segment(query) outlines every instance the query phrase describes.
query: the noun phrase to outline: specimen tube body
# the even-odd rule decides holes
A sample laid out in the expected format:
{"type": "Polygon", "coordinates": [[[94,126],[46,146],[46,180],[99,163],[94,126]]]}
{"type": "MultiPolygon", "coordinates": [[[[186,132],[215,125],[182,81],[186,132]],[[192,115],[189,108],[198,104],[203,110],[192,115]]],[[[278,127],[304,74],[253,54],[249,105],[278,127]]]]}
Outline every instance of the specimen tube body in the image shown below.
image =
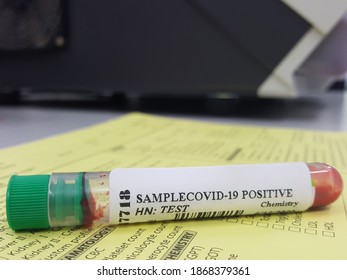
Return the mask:
{"type": "MultiPolygon", "coordinates": [[[[120,224],[172,220],[229,217],[242,215],[267,214],[282,212],[293,212],[304,211],[312,207],[326,206],[336,200],[342,192],[342,178],[335,168],[322,163],[300,163],[288,163],[191,167],[163,168],[116,168],[109,172],[54,173],[50,175],[35,175],[44,177],[43,183],[30,183],[30,190],[26,185],[29,176],[14,176],[10,179],[7,195],[7,213],[10,226],[14,229],[30,229],[30,224],[35,224],[34,228],[56,227],[63,226],[90,226],[96,224],[120,224]],[[23,197],[36,188],[40,198],[39,204],[40,214],[32,206],[23,214],[23,197]],[[45,220],[41,223],[26,222],[23,226],[21,220],[35,219],[45,220]],[[18,204],[18,195],[21,201],[19,208],[18,204]]],[[[33,200],[35,195],[30,194],[33,200]]],[[[35,181],[35,177],[30,180],[35,181]]]]}

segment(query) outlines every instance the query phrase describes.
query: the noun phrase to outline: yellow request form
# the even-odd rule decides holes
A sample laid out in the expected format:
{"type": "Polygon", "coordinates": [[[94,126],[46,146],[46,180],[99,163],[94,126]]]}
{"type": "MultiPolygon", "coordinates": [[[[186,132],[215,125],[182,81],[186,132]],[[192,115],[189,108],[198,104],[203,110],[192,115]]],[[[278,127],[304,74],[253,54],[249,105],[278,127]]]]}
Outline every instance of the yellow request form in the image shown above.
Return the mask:
{"type": "Polygon", "coordinates": [[[15,147],[0,150],[0,259],[43,259],[47,260],[60,259],[142,260],[179,259],[185,260],[242,259],[347,259],[347,218],[345,204],[346,192],[332,205],[318,210],[299,213],[250,216],[238,216],[210,219],[144,223],[86,228],[68,227],[37,231],[15,232],[8,227],[6,214],[6,189],[8,180],[12,174],[49,174],[54,172],[104,171],[120,167],[163,167],[228,165],[233,164],[287,162],[301,161],[306,162],[324,162],[336,167],[347,182],[347,162],[343,155],[347,155],[347,132],[325,132],[232,125],[224,125],[157,117],[145,114],[133,113],[121,118],[88,128],[15,147]]]}

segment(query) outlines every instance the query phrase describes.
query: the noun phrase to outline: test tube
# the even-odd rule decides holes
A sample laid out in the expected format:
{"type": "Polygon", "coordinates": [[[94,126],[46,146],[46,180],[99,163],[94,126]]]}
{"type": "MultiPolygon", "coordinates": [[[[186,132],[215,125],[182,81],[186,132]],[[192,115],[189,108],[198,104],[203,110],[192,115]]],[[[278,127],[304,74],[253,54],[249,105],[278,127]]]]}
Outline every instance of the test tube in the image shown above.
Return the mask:
{"type": "Polygon", "coordinates": [[[6,209],[9,226],[14,230],[40,229],[70,226],[81,226],[88,227],[100,224],[108,225],[173,220],[231,217],[242,215],[251,215],[290,212],[300,212],[308,209],[327,206],[339,198],[343,188],[342,177],[334,167],[323,163],[295,163],[254,164],[196,167],[144,168],[116,168],[109,172],[52,173],[51,175],[14,175],[9,179],[6,201],[6,209]]]}

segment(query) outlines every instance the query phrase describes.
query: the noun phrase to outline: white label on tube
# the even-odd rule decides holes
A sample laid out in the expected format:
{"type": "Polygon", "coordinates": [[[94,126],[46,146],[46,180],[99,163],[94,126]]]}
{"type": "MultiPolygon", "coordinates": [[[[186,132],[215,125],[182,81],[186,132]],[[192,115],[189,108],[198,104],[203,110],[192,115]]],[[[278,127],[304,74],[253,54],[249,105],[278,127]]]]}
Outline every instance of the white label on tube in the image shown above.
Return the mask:
{"type": "Polygon", "coordinates": [[[110,174],[110,223],[116,224],[168,220],[175,220],[197,218],[207,218],[267,213],[303,211],[307,209],[313,204],[314,196],[314,188],[312,186],[310,173],[306,163],[279,163],[275,164],[239,165],[204,167],[154,168],[122,168],[112,170],[110,174]]]}

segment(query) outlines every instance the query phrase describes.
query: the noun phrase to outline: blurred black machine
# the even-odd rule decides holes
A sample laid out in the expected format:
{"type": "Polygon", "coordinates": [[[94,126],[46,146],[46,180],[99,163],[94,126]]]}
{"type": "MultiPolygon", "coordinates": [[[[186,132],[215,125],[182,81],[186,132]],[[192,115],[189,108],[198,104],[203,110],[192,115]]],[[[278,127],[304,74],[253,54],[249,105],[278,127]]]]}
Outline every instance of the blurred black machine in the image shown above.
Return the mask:
{"type": "Polygon", "coordinates": [[[347,67],[347,29],[346,19],[347,1],[337,0],[261,0],[173,0],[169,1],[155,0],[103,0],[99,1],[85,0],[0,0],[0,96],[11,98],[25,93],[54,92],[76,92],[81,95],[91,92],[109,95],[139,96],[168,95],[193,95],[224,96],[230,94],[240,96],[254,96],[264,98],[291,98],[306,94],[326,93],[336,82],[343,80],[347,67]]]}

